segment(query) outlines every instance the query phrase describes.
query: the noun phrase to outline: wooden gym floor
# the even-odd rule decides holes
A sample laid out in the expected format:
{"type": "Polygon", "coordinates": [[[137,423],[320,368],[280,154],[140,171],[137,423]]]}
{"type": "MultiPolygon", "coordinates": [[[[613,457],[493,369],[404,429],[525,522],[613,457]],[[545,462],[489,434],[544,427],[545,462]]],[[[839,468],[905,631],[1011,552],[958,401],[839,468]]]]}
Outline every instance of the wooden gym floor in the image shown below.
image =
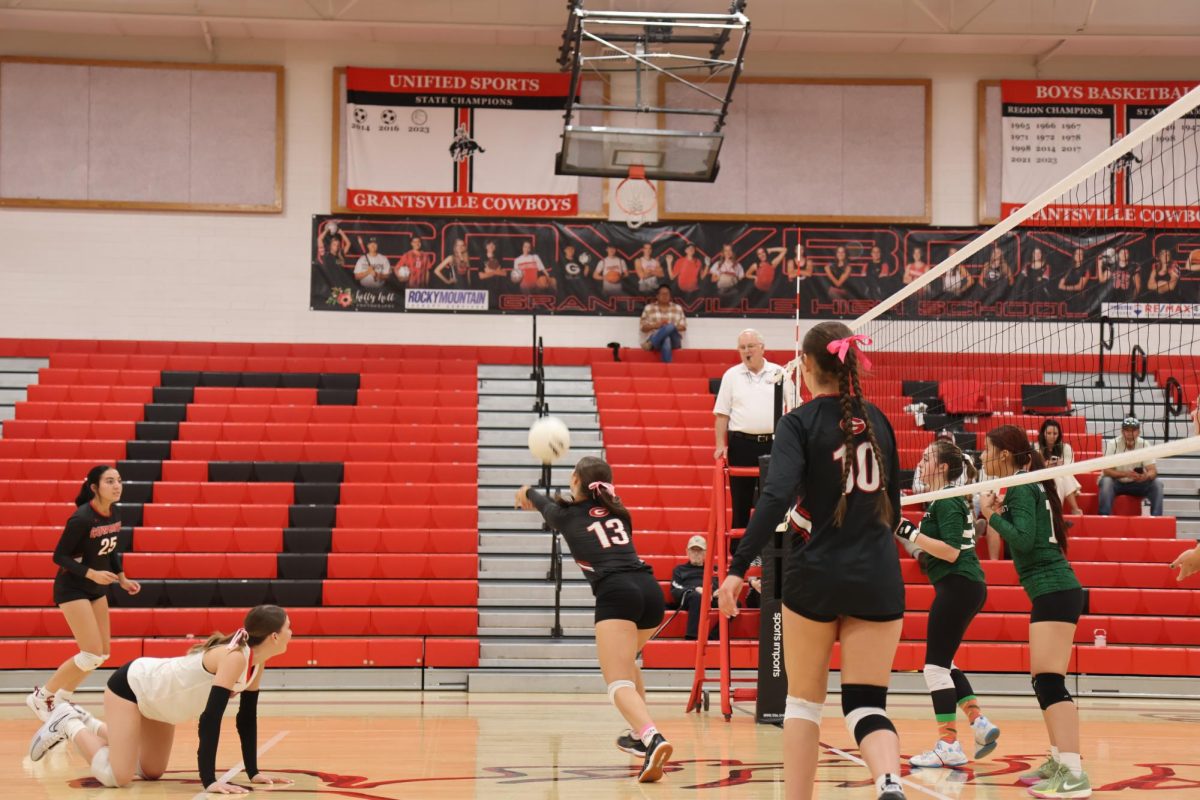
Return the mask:
{"type": "MultiPolygon", "coordinates": [[[[668,774],[660,785],[638,785],[632,777],[638,764],[612,745],[623,724],[602,695],[540,695],[392,692],[266,692],[260,702],[259,742],[271,745],[259,762],[266,771],[289,774],[297,783],[280,796],[366,800],[402,798],[572,798],[782,798],[781,735],[777,728],[754,725],[748,707],[738,707],[732,722],[726,724],[719,713],[683,714],[684,695],[651,693],[651,711],[676,748],[668,774]]],[[[1200,757],[1197,742],[1200,702],[1082,699],[1085,765],[1098,798],[1184,800],[1200,799],[1200,757]]],[[[19,694],[0,695],[0,785],[14,799],[195,798],[200,790],[195,770],[196,726],[178,728],[169,773],[159,782],[138,782],[121,794],[101,788],[89,776],[82,758],[61,745],[36,765],[27,760],[28,742],[37,725],[19,694]]],[[[1028,796],[1014,776],[1040,761],[1046,745],[1033,697],[984,699],[984,711],[1003,729],[1000,746],[991,758],[958,770],[916,770],[906,778],[909,800],[1003,800],[1028,796]]],[[[856,764],[834,695],[826,705],[819,799],[872,798],[864,770],[856,764]]],[[[903,694],[889,702],[907,754],[931,747],[935,730],[927,698],[903,694]]],[[[223,725],[218,774],[241,759],[232,717],[223,725]]],[[[82,704],[96,710],[100,694],[80,693],[82,704]]]]}

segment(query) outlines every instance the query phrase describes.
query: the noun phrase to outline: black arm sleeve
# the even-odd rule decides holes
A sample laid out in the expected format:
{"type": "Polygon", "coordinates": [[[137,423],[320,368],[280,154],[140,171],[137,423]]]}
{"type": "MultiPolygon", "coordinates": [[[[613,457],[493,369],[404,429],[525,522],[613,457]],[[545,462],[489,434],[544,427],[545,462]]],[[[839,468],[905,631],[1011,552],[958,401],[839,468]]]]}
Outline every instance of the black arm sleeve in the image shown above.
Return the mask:
{"type": "Polygon", "coordinates": [[[221,720],[232,692],[229,689],[212,685],[206,708],[200,717],[198,729],[199,741],[197,753],[199,775],[203,786],[208,787],[216,781],[215,770],[215,763],[220,734],[221,720]]]}
{"type": "Polygon", "coordinates": [[[805,468],[804,431],[793,415],[785,415],[779,422],[774,438],[767,481],[762,485],[759,499],[736,553],[731,560],[729,574],[744,576],[754,558],[760,554],[770,535],[783,520],[790,507],[796,503],[805,468]]]}
{"type": "Polygon", "coordinates": [[[551,529],[561,532],[563,522],[562,517],[564,510],[558,503],[534,489],[530,488],[526,493],[528,498],[542,515],[547,524],[551,529]]]}
{"type": "Polygon", "coordinates": [[[257,704],[259,695],[259,691],[243,691],[240,695],[240,703],[236,718],[236,727],[239,735],[243,762],[247,776],[252,779],[258,774],[257,757],[257,704]]]}
{"type": "Polygon", "coordinates": [[[119,549],[114,549],[109,555],[109,560],[111,571],[119,576],[123,571],[123,560],[119,549]]]}
{"type": "Polygon", "coordinates": [[[88,567],[79,561],[75,561],[73,557],[87,532],[87,527],[86,523],[73,517],[67,524],[53,553],[53,560],[55,564],[70,573],[86,578],[88,567]]]}

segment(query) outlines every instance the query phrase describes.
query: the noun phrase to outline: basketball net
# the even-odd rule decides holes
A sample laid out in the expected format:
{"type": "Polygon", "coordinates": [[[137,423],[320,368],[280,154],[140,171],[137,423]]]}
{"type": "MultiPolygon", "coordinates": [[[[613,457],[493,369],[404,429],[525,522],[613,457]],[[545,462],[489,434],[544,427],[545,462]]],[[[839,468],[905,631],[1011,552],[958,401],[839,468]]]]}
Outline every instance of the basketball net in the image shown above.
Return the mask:
{"type": "Polygon", "coordinates": [[[657,191],[653,183],[646,178],[645,169],[643,165],[630,165],[627,176],[620,181],[612,192],[610,203],[610,221],[623,221],[632,229],[636,229],[648,222],[655,222],[658,216],[657,191]]]}

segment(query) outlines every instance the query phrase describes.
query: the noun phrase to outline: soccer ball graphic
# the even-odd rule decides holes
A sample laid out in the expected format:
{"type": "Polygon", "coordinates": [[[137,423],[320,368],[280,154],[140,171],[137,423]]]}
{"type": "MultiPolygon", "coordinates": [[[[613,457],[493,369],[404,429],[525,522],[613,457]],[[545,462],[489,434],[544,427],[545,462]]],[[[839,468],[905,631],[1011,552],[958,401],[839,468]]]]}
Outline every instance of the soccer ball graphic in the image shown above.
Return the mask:
{"type": "Polygon", "coordinates": [[[384,110],[381,114],[381,120],[384,125],[392,125],[396,122],[397,116],[395,111],[389,108],[384,110]]]}
{"type": "Polygon", "coordinates": [[[368,116],[366,109],[360,107],[356,107],[353,113],[355,123],[363,124],[367,122],[368,116]]]}

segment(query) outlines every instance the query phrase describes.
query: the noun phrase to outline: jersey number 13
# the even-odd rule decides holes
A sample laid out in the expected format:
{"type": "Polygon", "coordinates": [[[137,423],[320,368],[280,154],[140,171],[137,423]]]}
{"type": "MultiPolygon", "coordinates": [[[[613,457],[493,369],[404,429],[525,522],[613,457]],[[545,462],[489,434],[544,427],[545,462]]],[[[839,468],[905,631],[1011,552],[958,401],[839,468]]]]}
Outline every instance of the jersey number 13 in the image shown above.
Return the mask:
{"type": "Polygon", "coordinates": [[[596,535],[602,548],[606,549],[615,545],[624,545],[630,542],[629,534],[621,519],[613,517],[606,520],[594,522],[586,528],[596,535]]]}

